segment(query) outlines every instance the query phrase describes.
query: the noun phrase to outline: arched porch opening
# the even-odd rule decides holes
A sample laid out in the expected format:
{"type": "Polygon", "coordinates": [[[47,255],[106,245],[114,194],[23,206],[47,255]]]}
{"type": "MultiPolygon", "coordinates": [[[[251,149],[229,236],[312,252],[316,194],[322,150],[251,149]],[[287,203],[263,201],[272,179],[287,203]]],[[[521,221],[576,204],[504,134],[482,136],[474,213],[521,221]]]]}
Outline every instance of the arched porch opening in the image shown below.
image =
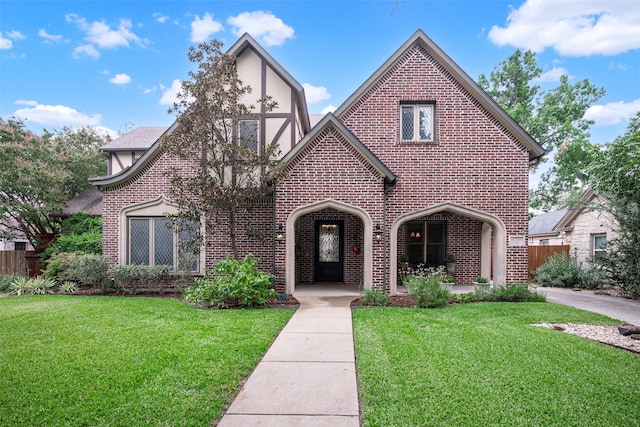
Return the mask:
{"type": "Polygon", "coordinates": [[[471,284],[471,277],[481,276],[487,278],[491,278],[494,285],[506,284],[506,246],[507,238],[505,224],[497,217],[488,213],[453,203],[447,202],[400,216],[393,223],[390,232],[390,294],[397,294],[399,255],[411,257],[415,260],[421,256],[429,264],[442,264],[447,253],[451,253],[458,258],[456,264],[464,266],[463,270],[453,275],[463,279],[464,284],[471,284]],[[460,248],[462,259],[450,251],[451,246],[460,248]],[[426,237],[430,234],[436,237],[426,237]]]}
{"type": "Polygon", "coordinates": [[[306,269],[312,268],[311,261],[312,257],[308,252],[312,246],[316,244],[313,240],[316,232],[316,227],[322,226],[322,221],[328,219],[339,219],[344,227],[343,232],[344,245],[342,249],[346,262],[359,256],[358,265],[362,265],[358,279],[345,274],[345,279],[351,281],[357,280],[366,288],[370,288],[372,284],[372,246],[373,242],[372,231],[373,227],[371,219],[367,212],[358,207],[333,200],[325,200],[297,208],[289,214],[286,222],[285,275],[285,292],[292,295],[295,290],[296,281],[300,279],[304,281],[315,280],[312,273],[306,269]]]}

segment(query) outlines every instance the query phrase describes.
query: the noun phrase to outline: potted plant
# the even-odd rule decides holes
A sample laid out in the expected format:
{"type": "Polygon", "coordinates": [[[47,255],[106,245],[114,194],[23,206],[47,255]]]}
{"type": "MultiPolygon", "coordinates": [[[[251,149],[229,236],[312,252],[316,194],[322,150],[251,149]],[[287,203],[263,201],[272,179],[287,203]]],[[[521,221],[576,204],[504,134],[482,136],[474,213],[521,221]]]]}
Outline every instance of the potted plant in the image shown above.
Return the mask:
{"type": "Polygon", "coordinates": [[[453,291],[453,287],[455,284],[455,280],[453,276],[448,274],[443,276],[442,276],[440,280],[440,284],[447,287],[451,293],[452,289],[453,291]]]}
{"type": "Polygon", "coordinates": [[[475,287],[475,291],[478,293],[485,293],[489,291],[490,285],[487,279],[481,276],[477,277],[473,283],[475,287]]]}
{"type": "Polygon", "coordinates": [[[450,253],[446,255],[445,260],[446,266],[446,270],[448,274],[455,274],[456,256],[450,253]]]}

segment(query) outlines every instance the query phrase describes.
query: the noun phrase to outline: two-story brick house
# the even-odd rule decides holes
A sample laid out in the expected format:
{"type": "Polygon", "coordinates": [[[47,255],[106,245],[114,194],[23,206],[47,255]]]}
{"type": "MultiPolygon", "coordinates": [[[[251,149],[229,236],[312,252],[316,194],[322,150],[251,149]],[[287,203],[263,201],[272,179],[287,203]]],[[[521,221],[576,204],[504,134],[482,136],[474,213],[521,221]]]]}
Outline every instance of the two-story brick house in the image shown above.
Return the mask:
{"type": "MultiPolygon", "coordinates": [[[[492,277],[494,285],[527,279],[528,172],[531,166],[545,151],[422,31],[417,31],[332,114],[328,114],[312,128],[301,85],[249,36],[245,35],[228,50],[236,56],[239,76],[260,95],[270,95],[279,103],[276,110],[255,115],[256,145],[278,144],[283,154],[280,163],[285,172],[276,185],[271,197],[258,201],[244,219],[263,236],[262,241],[246,237],[239,242],[242,251],[252,251],[262,262],[263,268],[276,272],[279,290],[292,294],[297,283],[340,282],[382,287],[395,295],[399,259],[407,257],[412,264],[443,265],[447,254],[456,256],[456,283],[469,285],[476,276],[492,277]]],[[[115,174],[92,180],[103,191],[104,253],[121,263],[177,264],[179,232],[164,227],[167,214],[177,210],[167,196],[169,183],[164,172],[178,161],[163,152],[160,137],[128,167],[109,169],[115,174]]],[[[229,250],[225,229],[207,230],[195,270],[209,268],[229,250]]],[[[132,156],[149,141],[137,141],[110,151],[111,156],[132,156]]]]}

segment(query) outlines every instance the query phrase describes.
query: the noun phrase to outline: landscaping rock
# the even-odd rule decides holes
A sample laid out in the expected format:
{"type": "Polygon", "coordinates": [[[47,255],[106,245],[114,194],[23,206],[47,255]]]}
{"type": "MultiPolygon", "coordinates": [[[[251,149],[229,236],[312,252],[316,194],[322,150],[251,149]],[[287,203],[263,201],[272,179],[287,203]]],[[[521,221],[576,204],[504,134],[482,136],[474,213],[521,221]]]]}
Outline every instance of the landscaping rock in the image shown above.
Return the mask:
{"type": "Polygon", "coordinates": [[[630,338],[636,340],[640,340],[640,334],[632,334],[631,333],[630,338]]]}
{"type": "Polygon", "coordinates": [[[640,334],[640,327],[630,324],[621,324],[618,328],[619,333],[625,336],[629,336],[633,334],[640,334]]]}

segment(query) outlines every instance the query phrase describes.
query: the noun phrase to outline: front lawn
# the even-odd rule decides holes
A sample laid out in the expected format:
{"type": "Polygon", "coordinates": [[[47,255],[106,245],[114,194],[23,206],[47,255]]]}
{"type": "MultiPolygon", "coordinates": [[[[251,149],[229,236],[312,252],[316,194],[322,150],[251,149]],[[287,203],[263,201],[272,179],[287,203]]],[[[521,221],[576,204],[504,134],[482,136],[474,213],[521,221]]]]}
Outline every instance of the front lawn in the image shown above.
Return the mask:
{"type": "Polygon", "coordinates": [[[605,317],[559,305],[542,303],[476,303],[431,310],[398,308],[359,308],[353,311],[353,319],[363,426],[640,426],[640,356],[586,339],[553,330],[529,325],[536,322],[565,323],[618,324],[605,317]]]}
{"type": "Polygon", "coordinates": [[[292,315],[294,311],[277,309],[207,311],[190,308],[185,303],[172,299],[65,296],[0,297],[0,426],[132,426],[136,425],[199,426],[213,425],[277,334],[292,315]]]}

